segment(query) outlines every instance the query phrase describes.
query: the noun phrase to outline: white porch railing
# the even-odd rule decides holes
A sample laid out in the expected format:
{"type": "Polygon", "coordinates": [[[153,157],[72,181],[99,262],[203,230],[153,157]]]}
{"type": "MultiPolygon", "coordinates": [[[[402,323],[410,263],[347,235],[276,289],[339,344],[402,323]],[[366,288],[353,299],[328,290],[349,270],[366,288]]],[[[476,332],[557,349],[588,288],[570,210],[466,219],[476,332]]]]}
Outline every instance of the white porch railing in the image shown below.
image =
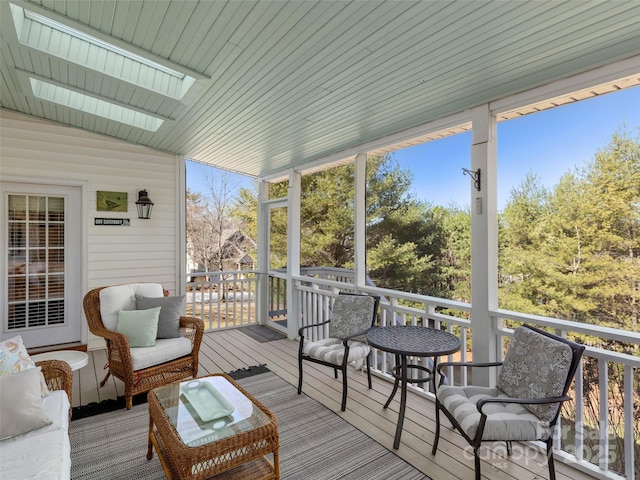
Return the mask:
{"type": "MultiPolygon", "coordinates": [[[[612,341],[625,343],[632,353],[620,353],[588,344],[577,374],[573,392],[574,402],[564,404],[560,425],[554,440],[556,458],[598,478],[635,479],[640,478],[639,464],[640,444],[640,419],[636,412],[640,407],[637,402],[640,395],[640,334],[636,333],[543,317],[499,310],[491,313],[494,319],[494,327],[498,347],[497,358],[502,358],[505,351],[505,341],[514,331],[502,325],[510,321],[512,327],[524,323],[553,329],[560,336],[581,335],[591,337],[594,343],[612,341]],[[591,387],[594,368],[597,375],[597,388],[591,387]],[[616,378],[623,378],[621,383],[616,382],[616,378]]],[[[439,328],[458,335],[464,348],[459,354],[449,356],[448,360],[472,361],[472,327],[469,318],[471,304],[373,287],[362,287],[358,292],[381,296],[380,325],[403,324],[439,328]]],[[[298,293],[301,310],[301,325],[329,319],[331,299],[340,291],[355,292],[354,285],[320,278],[297,277],[295,289],[298,293]]],[[[394,381],[389,371],[396,365],[394,356],[377,350],[372,367],[378,376],[394,381]]],[[[462,385],[468,384],[467,371],[447,371],[447,381],[462,385]]],[[[410,385],[413,391],[433,400],[433,393],[428,391],[428,386],[410,385]]],[[[425,364],[430,359],[414,358],[412,362],[425,364]]],[[[321,332],[310,332],[313,338],[321,332]]]]}
{"type": "Polygon", "coordinates": [[[205,323],[205,330],[223,329],[257,324],[256,307],[256,271],[219,271],[217,272],[199,272],[189,274],[186,285],[186,314],[201,318],[205,323]]]}
{"type": "MultiPolygon", "coordinates": [[[[631,332],[500,310],[491,311],[498,348],[496,358],[502,358],[506,341],[512,334],[514,326],[525,323],[551,329],[561,336],[581,336],[587,346],[583,360],[577,372],[573,394],[576,401],[565,403],[554,443],[556,458],[599,478],[628,479],[640,478],[640,360],[640,333],[631,332]],[[606,341],[626,345],[628,351],[620,353],[605,347],[606,341]]],[[[472,361],[472,325],[470,320],[471,304],[367,286],[358,288],[358,292],[381,296],[380,325],[405,324],[443,329],[460,337],[464,348],[458,354],[449,356],[449,360],[472,361]]],[[[207,278],[188,283],[187,297],[193,313],[204,318],[208,329],[233,327],[255,323],[255,272],[206,273],[207,278]]],[[[340,291],[354,292],[353,273],[343,269],[310,268],[302,270],[306,275],[294,278],[294,291],[299,305],[300,319],[292,319],[300,326],[329,319],[331,301],[340,291]]],[[[270,282],[269,316],[286,319],[287,305],[285,279],[278,278],[270,282]]],[[[394,356],[377,350],[372,367],[377,376],[393,381],[390,371],[395,365],[394,356]]],[[[447,381],[462,385],[470,383],[467,371],[447,371],[447,381]]],[[[410,385],[411,390],[431,400],[435,397],[428,386],[410,385]]],[[[416,357],[413,362],[426,364],[430,359],[416,357]]],[[[311,331],[311,339],[321,332],[311,331]]]]}

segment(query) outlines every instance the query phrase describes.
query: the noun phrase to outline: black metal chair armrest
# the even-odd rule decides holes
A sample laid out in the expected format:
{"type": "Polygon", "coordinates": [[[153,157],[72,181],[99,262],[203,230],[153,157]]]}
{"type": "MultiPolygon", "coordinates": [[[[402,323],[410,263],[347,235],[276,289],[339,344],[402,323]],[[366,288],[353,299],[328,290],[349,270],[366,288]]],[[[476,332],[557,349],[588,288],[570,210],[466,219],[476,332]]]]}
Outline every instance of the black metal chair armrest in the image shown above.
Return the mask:
{"type": "Polygon", "coordinates": [[[472,362],[442,362],[438,364],[437,371],[441,374],[443,373],[441,369],[452,366],[471,367],[494,367],[499,366],[503,364],[503,362],[474,363],[472,362]]]}
{"type": "Polygon", "coordinates": [[[343,342],[344,346],[348,346],[347,342],[353,339],[353,338],[366,335],[366,333],[372,329],[374,327],[370,327],[366,329],[361,331],[350,334],[344,337],[343,342]]]}
{"type": "Polygon", "coordinates": [[[300,337],[303,337],[303,332],[304,330],[312,327],[316,327],[324,325],[330,322],[330,320],[326,320],[326,321],[318,323],[307,325],[299,328],[298,333],[300,337]]]}
{"type": "Polygon", "coordinates": [[[562,396],[538,398],[507,398],[503,397],[499,398],[488,398],[482,399],[477,402],[477,409],[481,414],[486,415],[482,410],[485,405],[491,403],[527,404],[537,404],[558,403],[571,400],[571,397],[567,395],[562,396]]]}

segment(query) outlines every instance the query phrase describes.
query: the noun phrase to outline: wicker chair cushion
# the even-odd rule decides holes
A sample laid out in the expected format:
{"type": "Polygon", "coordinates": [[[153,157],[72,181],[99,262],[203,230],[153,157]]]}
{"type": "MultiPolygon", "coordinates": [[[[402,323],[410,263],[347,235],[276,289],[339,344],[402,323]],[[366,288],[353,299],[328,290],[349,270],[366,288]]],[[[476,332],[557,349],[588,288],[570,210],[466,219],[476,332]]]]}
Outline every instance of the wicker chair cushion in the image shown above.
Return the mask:
{"type": "MultiPolygon", "coordinates": [[[[335,338],[329,338],[313,342],[305,342],[303,349],[303,354],[307,355],[314,358],[338,365],[342,364],[344,356],[344,346],[342,340],[335,338]]],[[[349,341],[349,348],[350,346],[347,362],[350,362],[367,357],[370,351],[370,347],[366,344],[358,341],[349,341]]]]}
{"type": "MultiPolygon", "coordinates": [[[[542,421],[523,406],[519,404],[510,404],[496,403],[483,406],[483,411],[488,414],[482,440],[488,441],[495,440],[529,441],[536,440],[546,440],[551,432],[548,422],[542,421]]],[[[437,397],[443,405],[454,417],[460,425],[462,429],[471,439],[475,439],[481,415],[477,408],[477,401],[486,398],[507,398],[509,397],[495,388],[471,386],[467,387],[448,386],[444,385],[438,388],[437,397]]]]}
{"type": "Polygon", "coordinates": [[[365,330],[370,327],[372,323],[373,311],[375,304],[375,300],[372,296],[364,295],[340,295],[335,298],[330,324],[329,322],[329,337],[334,338],[342,339],[349,334],[365,330]]]}
{"type": "MultiPolygon", "coordinates": [[[[541,398],[559,396],[563,394],[572,360],[572,349],[566,344],[524,327],[520,327],[515,330],[498,378],[497,387],[508,396],[515,398],[541,398]]],[[[524,405],[529,411],[544,421],[552,421],[558,411],[559,403],[554,404],[524,405]]]]}
{"type": "Polygon", "coordinates": [[[136,310],[136,295],[148,297],[163,297],[163,290],[162,285],[153,283],[139,283],[133,284],[120,285],[104,288],[99,292],[100,300],[100,313],[104,327],[112,331],[116,331],[118,322],[118,317],[121,310],[136,310]]]}
{"type": "Polygon", "coordinates": [[[181,338],[161,339],[157,339],[155,346],[151,347],[130,348],[133,370],[135,371],[161,364],[166,362],[192,353],[192,347],[191,342],[188,338],[180,337],[181,338]]]}

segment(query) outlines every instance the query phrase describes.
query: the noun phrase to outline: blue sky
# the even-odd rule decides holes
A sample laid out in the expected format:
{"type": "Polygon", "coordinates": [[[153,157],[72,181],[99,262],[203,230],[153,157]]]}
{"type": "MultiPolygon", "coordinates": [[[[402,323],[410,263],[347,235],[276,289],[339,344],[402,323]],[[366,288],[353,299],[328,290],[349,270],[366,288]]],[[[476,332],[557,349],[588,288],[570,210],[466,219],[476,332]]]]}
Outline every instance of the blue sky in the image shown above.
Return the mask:
{"type": "MultiPolygon", "coordinates": [[[[499,123],[498,128],[498,206],[501,211],[509,198],[511,189],[519,185],[529,171],[537,175],[543,185],[549,188],[555,186],[563,174],[592,160],[597,152],[608,145],[614,133],[625,125],[628,133],[637,135],[640,124],[640,86],[629,89],[499,123]]],[[[462,167],[470,168],[469,154],[471,141],[471,132],[462,134],[395,152],[394,156],[402,167],[410,168],[413,174],[413,192],[418,198],[440,205],[456,204],[462,206],[469,205],[470,176],[462,174],[462,167]]]]}
{"type": "MultiPolygon", "coordinates": [[[[529,171],[537,175],[545,187],[552,188],[563,174],[583,165],[594,158],[597,151],[606,147],[615,132],[624,127],[630,134],[637,136],[640,125],[640,86],[499,123],[498,128],[498,206],[501,211],[508,200],[511,189],[519,184],[529,171]]],[[[410,169],[413,176],[412,193],[419,199],[438,205],[450,205],[469,206],[470,176],[463,175],[462,168],[470,168],[470,156],[471,132],[458,135],[397,151],[393,155],[401,167],[410,169]]],[[[187,185],[191,190],[207,192],[206,183],[201,179],[214,175],[215,169],[193,162],[187,162],[187,185]]],[[[242,188],[252,185],[252,180],[238,175],[233,175],[228,178],[242,188]]]]}

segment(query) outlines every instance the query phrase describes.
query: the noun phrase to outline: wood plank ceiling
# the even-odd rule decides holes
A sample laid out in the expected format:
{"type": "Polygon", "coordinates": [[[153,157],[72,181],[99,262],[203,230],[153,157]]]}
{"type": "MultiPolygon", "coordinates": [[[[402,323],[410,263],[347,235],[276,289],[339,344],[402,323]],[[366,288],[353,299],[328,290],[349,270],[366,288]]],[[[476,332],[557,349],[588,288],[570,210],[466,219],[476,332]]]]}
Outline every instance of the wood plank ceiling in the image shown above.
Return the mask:
{"type": "Polygon", "coordinates": [[[478,105],[640,54],[640,1],[505,2],[501,1],[300,1],[54,0],[4,0],[1,4],[1,107],[177,154],[233,171],[256,176],[267,175],[340,152],[478,105]],[[162,93],[123,76],[114,61],[107,72],[97,70],[91,51],[65,58],[56,52],[62,41],[26,19],[22,29],[18,27],[10,3],[155,61],[196,80],[181,96],[162,93]],[[164,120],[155,132],[34,96],[37,80],[86,95],[85,101],[103,101],[164,120]]]}

